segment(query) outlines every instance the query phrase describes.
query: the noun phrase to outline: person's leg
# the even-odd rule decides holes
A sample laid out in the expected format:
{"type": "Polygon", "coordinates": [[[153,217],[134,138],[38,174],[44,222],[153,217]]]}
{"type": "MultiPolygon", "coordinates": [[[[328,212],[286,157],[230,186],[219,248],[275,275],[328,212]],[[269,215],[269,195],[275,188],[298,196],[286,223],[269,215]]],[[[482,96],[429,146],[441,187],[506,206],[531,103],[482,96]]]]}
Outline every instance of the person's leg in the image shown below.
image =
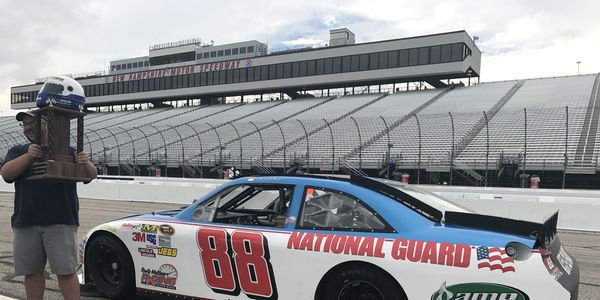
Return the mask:
{"type": "Polygon", "coordinates": [[[43,271],[42,273],[38,273],[30,275],[26,275],[24,281],[27,298],[29,300],[42,300],[44,295],[45,287],[45,279],[43,271]]]}
{"type": "Polygon", "coordinates": [[[71,274],[69,275],[57,275],[60,290],[65,300],[80,300],[80,287],[78,279],[76,274],[71,274]]]}
{"type": "Polygon", "coordinates": [[[17,276],[26,276],[24,281],[27,299],[34,300],[43,299],[45,287],[45,281],[44,270],[46,262],[46,255],[44,251],[40,229],[36,226],[21,228],[13,228],[13,251],[15,274],[17,276]]]}
{"type": "Polygon", "coordinates": [[[77,245],[77,226],[69,225],[52,225],[44,227],[44,246],[48,259],[52,273],[57,275],[60,290],[65,300],[80,299],[80,291],[79,282],[76,274],[78,266],[77,245]]]}

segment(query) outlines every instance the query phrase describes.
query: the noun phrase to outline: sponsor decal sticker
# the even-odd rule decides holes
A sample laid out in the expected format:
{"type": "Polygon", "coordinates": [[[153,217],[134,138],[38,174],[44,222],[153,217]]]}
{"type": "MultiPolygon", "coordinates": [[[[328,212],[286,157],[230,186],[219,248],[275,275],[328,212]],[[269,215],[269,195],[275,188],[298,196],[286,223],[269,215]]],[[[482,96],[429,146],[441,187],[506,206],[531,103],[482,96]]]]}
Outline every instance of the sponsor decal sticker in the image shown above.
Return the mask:
{"type": "Polygon", "coordinates": [[[121,225],[121,229],[129,230],[134,231],[140,230],[141,226],[141,224],[134,224],[128,223],[124,223],[121,225]]]}
{"type": "Polygon", "coordinates": [[[156,256],[156,255],[153,249],[143,248],[138,248],[138,252],[139,252],[141,256],[155,258],[156,256]]]}
{"type": "Polygon", "coordinates": [[[509,272],[515,272],[514,260],[506,254],[505,250],[497,247],[488,247],[482,246],[477,248],[478,269],[487,268],[491,271],[496,270],[501,270],[502,273],[509,272]]]}
{"type": "Polygon", "coordinates": [[[573,260],[568,254],[562,245],[561,245],[560,249],[557,255],[557,259],[563,270],[570,276],[573,268],[573,260]]]}
{"type": "Polygon", "coordinates": [[[169,264],[163,264],[157,269],[147,269],[142,266],[141,273],[142,273],[141,280],[142,285],[159,287],[172,290],[176,290],[176,284],[178,276],[178,273],[175,267],[169,264]]]}
{"type": "Polygon", "coordinates": [[[175,234],[175,230],[172,226],[165,224],[163,224],[159,226],[159,229],[160,233],[166,236],[171,236],[175,234]]]}
{"type": "Polygon", "coordinates": [[[445,281],[440,287],[439,290],[433,293],[431,300],[529,300],[529,296],[523,292],[515,288],[503,285],[490,283],[464,283],[447,286],[445,281]]]}
{"type": "Polygon", "coordinates": [[[159,246],[162,247],[171,247],[171,237],[163,236],[159,236],[159,246]]]}
{"type": "Polygon", "coordinates": [[[162,256],[176,257],[177,255],[178,249],[176,248],[161,247],[157,249],[158,254],[162,256]]]}
{"type": "Polygon", "coordinates": [[[157,241],[156,236],[155,234],[144,233],[140,232],[133,232],[132,235],[132,241],[137,242],[145,243],[149,243],[155,246],[157,245],[157,241]]]}
{"type": "Polygon", "coordinates": [[[158,225],[144,224],[142,224],[141,227],[140,231],[142,232],[149,233],[157,233],[158,229],[158,225]]]}
{"type": "Polygon", "coordinates": [[[386,239],[366,236],[351,236],[334,234],[316,233],[293,232],[288,240],[287,248],[289,249],[340,254],[375,257],[383,258],[389,255],[395,260],[399,260],[432,264],[465,268],[470,267],[471,249],[469,245],[445,243],[439,243],[432,241],[409,240],[401,238],[395,239],[391,249],[391,253],[384,253],[383,246],[386,239]]]}

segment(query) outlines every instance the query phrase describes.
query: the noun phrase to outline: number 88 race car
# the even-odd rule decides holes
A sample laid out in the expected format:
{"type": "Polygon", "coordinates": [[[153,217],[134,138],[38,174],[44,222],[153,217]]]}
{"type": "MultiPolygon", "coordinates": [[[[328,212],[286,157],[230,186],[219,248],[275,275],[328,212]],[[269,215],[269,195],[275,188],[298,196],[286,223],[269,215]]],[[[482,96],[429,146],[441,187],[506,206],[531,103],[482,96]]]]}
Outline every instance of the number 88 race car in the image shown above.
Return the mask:
{"type": "Polygon", "coordinates": [[[579,272],[577,263],[561,244],[556,234],[557,213],[542,224],[475,214],[433,194],[396,182],[354,176],[346,179],[317,176],[259,176],[239,178],[229,181],[186,208],[128,217],[103,224],[91,230],[81,244],[80,258],[84,264],[82,281],[94,284],[103,297],[126,298],[135,293],[180,299],[378,299],[471,299],[517,300],[538,299],[577,299],[579,272]]]}

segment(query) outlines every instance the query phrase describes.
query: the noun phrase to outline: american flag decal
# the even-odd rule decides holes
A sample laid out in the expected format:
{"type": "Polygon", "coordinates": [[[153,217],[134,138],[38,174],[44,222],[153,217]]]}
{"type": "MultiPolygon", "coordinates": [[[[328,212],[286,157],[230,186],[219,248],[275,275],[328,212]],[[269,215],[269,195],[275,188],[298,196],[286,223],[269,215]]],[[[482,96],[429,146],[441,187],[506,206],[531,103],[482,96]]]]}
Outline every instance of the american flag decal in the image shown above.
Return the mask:
{"type": "Polygon", "coordinates": [[[488,247],[483,246],[477,247],[477,251],[478,269],[488,268],[492,271],[497,269],[502,271],[503,273],[508,272],[515,272],[514,264],[514,260],[506,254],[505,250],[501,249],[497,247],[488,247]]]}

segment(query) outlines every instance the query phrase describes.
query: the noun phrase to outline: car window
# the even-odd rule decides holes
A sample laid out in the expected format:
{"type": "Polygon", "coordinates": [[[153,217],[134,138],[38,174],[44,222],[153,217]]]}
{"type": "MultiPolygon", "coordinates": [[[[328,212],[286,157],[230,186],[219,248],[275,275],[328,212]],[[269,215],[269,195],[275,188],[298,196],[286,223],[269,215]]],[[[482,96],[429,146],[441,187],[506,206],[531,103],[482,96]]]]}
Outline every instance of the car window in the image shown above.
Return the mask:
{"type": "Polygon", "coordinates": [[[357,198],[341,192],[333,190],[311,187],[306,187],[304,195],[304,199],[302,207],[301,217],[298,223],[299,227],[305,228],[322,229],[331,229],[355,231],[379,231],[389,229],[385,222],[374,212],[361,201],[357,198]]]}
{"type": "Polygon", "coordinates": [[[261,226],[280,227],[284,226],[293,192],[293,188],[289,186],[277,185],[240,185],[228,188],[197,206],[192,217],[192,221],[205,221],[217,223],[261,226]]]}

